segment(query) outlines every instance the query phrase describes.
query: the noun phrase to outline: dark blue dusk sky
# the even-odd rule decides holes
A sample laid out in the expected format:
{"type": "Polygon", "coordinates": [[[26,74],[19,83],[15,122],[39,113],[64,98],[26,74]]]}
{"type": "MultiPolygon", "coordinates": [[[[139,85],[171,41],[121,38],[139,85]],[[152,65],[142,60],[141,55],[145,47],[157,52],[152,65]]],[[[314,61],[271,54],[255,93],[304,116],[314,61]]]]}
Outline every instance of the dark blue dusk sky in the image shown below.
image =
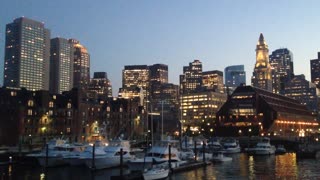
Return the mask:
{"type": "Polygon", "coordinates": [[[239,0],[227,0],[223,1],[207,0],[123,0],[2,0],[0,4],[0,64],[1,84],[2,84],[5,30],[5,25],[18,17],[23,16],[46,23],[45,27],[51,30],[51,37],[76,38],[89,50],[91,57],[91,74],[96,71],[106,71],[112,83],[114,90],[114,96],[121,84],[122,70],[125,65],[162,63],[169,65],[169,82],[179,84],[179,76],[182,72],[182,68],[195,59],[202,60],[204,70],[218,70],[223,71],[226,66],[244,64],[247,75],[247,84],[249,84],[255,60],[255,47],[259,37],[259,33],[262,32],[269,47],[270,54],[275,49],[285,47],[292,51],[294,56],[294,62],[295,74],[305,74],[306,78],[310,80],[310,59],[317,58],[317,53],[320,48],[320,27],[319,23],[320,11],[320,1],[316,0],[303,1],[299,0],[271,0],[267,1],[239,0]]]}

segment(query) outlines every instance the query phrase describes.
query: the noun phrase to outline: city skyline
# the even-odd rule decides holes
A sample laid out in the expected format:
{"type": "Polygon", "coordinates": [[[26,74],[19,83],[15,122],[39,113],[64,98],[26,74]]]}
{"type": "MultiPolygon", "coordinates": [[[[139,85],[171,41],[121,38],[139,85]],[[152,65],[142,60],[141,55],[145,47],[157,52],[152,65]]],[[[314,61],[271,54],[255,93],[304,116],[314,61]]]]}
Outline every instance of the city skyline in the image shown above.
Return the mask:
{"type": "Polygon", "coordinates": [[[316,22],[318,1],[308,1],[308,4],[297,1],[287,1],[262,3],[246,1],[236,2],[227,1],[223,2],[216,2],[204,1],[200,3],[189,1],[164,1],[151,3],[147,1],[133,2],[128,1],[85,3],[78,4],[73,1],[64,2],[60,1],[50,2],[33,1],[28,2],[14,1],[5,1],[1,7],[6,8],[0,10],[0,60],[1,85],[3,82],[3,72],[5,25],[9,23],[14,19],[23,16],[43,22],[47,28],[51,30],[51,38],[59,37],[78,39],[89,50],[91,57],[91,78],[94,72],[101,71],[107,72],[112,84],[115,96],[121,84],[121,73],[125,65],[167,64],[169,68],[169,83],[179,84],[179,74],[182,74],[184,65],[196,59],[200,59],[204,66],[204,71],[217,70],[223,71],[226,66],[244,64],[247,75],[246,83],[249,84],[255,61],[255,48],[260,32],[263,33],[269,46],[269,54],[279,48],[286,47],[293,53],[294,71],[296,75],[303,74],[310,81],[310,60],[316,58],[320,47],[316,44],[320,39],[320,35],[318,35],[316,22]],[[74,10],[70,12],[70,6],[74,10]],[[56,13],[58,8],[60,13],[56,13]]]}

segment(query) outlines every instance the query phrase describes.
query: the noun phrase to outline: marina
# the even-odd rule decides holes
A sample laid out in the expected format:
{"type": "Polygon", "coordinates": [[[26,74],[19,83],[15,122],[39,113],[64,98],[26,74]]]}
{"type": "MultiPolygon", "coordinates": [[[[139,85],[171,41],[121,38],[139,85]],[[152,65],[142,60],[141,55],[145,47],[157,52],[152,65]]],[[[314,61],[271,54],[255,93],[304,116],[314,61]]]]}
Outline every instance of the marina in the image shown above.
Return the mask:
{"type": "MultiPolygon", "coordinates": [[[[283,155],[259,156],[250,156],[245,153],[240,153],[238,154],[232,154],[231,157],[233,158],[231,162],[219,163],[213,163],[209,165],[195,168],[184,171],[177,171],[171,174],[167,179],[201,179],[268,179],[274,179],[277,177],[281,177],[285,179],[320,179],[320,173],[317,168],[320,166],[320,161],[315,159],[297,159],[296,154],[294,153],[287,153],[283,155]]],[[[46,171],[42,168],[38,166],[28,166],[17,164],[13,164],[11,165],[1,165],[0,167],[1,179],[22,179],[26,180],[41,179],[59,179],[63,180],[72,179],[87,180],[85,179],[100,180],[111,179],[111,176],[118,176],[120,172],[120,168],[116,168],[93,171],[83,166],[63,166],[52,168],[47,168],[46,171]]],[[[128,169],[124,169],[123,173],[125,174],[129,173],[128,169]]]]}

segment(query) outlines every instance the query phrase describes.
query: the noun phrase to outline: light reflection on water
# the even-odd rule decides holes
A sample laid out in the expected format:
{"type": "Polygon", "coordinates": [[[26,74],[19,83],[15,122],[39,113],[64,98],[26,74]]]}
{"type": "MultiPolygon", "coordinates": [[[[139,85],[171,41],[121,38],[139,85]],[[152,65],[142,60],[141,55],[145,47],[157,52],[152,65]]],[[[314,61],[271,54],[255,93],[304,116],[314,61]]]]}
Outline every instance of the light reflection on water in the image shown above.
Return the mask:
{"type": "MultiPolygon", "coordinates": [[[[227,179],[320,179],[320,173],[319,169],[320,165],[320,160],[308,159],[300,160],[296,160],[296,155],[289,152],[288,154],[276,156],[249,156],[245,154],[238,154],[232,155],[234,161],[221,163],[215,163],[209,166],[185,172],[174,174],[168,179],[175,180],[191,180],[195,179],[204,180],[227,179]]],[[[3,180],[46,180],[56,179],[63,180],[75,179],[76,180],[100,180],[110,179],[111,176],[115,175],[119,175],[119,169],[112,169],[93,172],[84,167],[67,167],[50,168],[45,171],[41,168],[37,167],[9,165],[10,166],[0,166],[0,179],[3,180]]]]}

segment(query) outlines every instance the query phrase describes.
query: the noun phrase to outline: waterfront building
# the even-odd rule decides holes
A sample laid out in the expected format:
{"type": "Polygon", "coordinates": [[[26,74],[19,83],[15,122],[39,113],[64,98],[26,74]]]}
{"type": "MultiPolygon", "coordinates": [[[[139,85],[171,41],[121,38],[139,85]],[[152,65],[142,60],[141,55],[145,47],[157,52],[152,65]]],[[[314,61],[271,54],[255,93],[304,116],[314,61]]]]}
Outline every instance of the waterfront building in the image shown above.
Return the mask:
{"type": "Polygon", "coordinates": [[[294,77],[293,60],[293,56],[291,52],[291,51],[286,48],[282,48],[274,51],[272,53],[269,57],[272,70],[272,83],[273,93],[279,93],[283,95],[286,84],[294,77]]]}
{"type": "Polygon", "coordinates": [[[183,132],[189,135],[198,135],[202,133],[206,133],[210,132],[213,133],[216,121],[216,114],[220,108],[225,102],[227,99],[227,94],[223,93],[211,91],[204,91],[200,92],[185,94],[180,94],[181,112],[181,116],[180,118],[182,125],[183,132]]]}
{"type": "Polygon", "coordinates": [[[202,86],[207,90],[211,90],[217,92],[224,93],[223,75],[223,72],[216,70],[212,71],[208,71],[202,72],[202,86]]]}
{"type": "Polygon", "coordinates": [[[267,135],[292,137],[305,136],[309,133],[314,132],[318,130],[319,124],[316,120],[315,116],[308,110],[306,106],[291,98],[262,89],[250,86],[239,86],[223,105],[217,113],[217,136],[263,136],[267,135]]]}
{"type": "Polygon", "coordinates": [[[318,87],[316,88],[320,88],[320,52],[318,52],[318,58],[316,59],[310,60],[310,66],[311,78],[311,82],[315,84],[318,87]]]}
{"type": "Polygon", "coordinates": [[[32,91],[43,90],[49,90],[49,67],[50,45],[50,31],[44,27],[44,23],[33,20],[23,17],[15,19],[12,23],[6,25],[5,57],[4,62],[4,86],[7,87],[21,88],[25,88],[32,91]]]}
{"type": "Polygon", "coordinates": [[[264,89],[270,91],[272,91],[272,80],[271,67],[269,61],[269,51],[268,46],[265,41],[264,38],[263,34],[261,32],[258,43],[256,47],[256,61],[253,73],[251,80],[251,85],[258,88],[264,89]]]}
{"type": "Polygon", "coordinates": [[[232,93],[237,87],[241,85],[245,85],[246,83],[246,73],[244,70],[244,65],[232,65],[234,66],[229,66],[225,68],[224,72],[225,76],[225,84],[226,88],[228,88],[229,93],[232,93]]]}
{"type": "Polygon", "coordinates": [[[201,60],[194,60],[194,61],[189,63],[189,66],[184,66],[183,69],[183,73],[184,74],[180,75],[180,92],[181,94],[190,93],[196,92],[202,88],[202,63],[199,61],[201,60]]]}
{"type": "Polygon", "coordinates": [[[139,98],[126,99],[122,98],[107,98],[102,106],[102,119],[105,119],[106,129],[105,128],[108,138],[116,139],[121,138],[139,140],[144,139],[146,131],[146,127],[145,125],[147,120],[146,113],[142,111],[143,107],[140,104],[139,98]]]}
{"type": "Polygon", "coordinates": [[[73,65],[74,67],[73,60],[73,46],[67,39],[61,38],[53,38],[55,39],[51,39],[50,56],[50,85],[49,89],[50,93],[55,94],[62,94],[62,92],[71,90],[73,86],[73,65]]]}
{"type": "Polygon", "coordinates": [[[89,92],[92,92],[94,97],[99,100],[104,100],[110,97],[112,97],[112,88],[111,83],[107,76],[107,73],[105,72],[94,72],[94,77],[91,79],[90,80],[89,89],[88,87],[89,92]]]}
{"type": "Polygon", "coordinates": [[[136,97],[140,97],[141,93],[143,94],[143,98],[147,98],[149,95],[149,89],[150,79],[149,72],[150,74],[149,67],[146,65],[132,65],[128,66],[125,66],[123,71],[122,72],[122,88],[119,89],[119,98],[126,98],[128,99],[136,97]]]}
{"type": "Polygon", "coordinates": [[[294,99],[295,99],[305,106],[311,111],[312,111],[313,115],[317,116],[318,112],[318,98],[316,85],[312,83],[305,79],[305,77],[302,73],[302,75],[296,75],[292,80],[288,82],[285,88],[285,95],[294,99]]]}
{"type": "Polygon", "coordinates": [[[90,55],[88,51],[85,46],[81,45],[79,41],[74,39],[69,39],[69,41],[73,46],[73,63],[74,61],[73,69],[74,73],[73,74],[73,88],[77,88],[83,91],[86,91],[88,87],[90,80],[90,55]]]}

